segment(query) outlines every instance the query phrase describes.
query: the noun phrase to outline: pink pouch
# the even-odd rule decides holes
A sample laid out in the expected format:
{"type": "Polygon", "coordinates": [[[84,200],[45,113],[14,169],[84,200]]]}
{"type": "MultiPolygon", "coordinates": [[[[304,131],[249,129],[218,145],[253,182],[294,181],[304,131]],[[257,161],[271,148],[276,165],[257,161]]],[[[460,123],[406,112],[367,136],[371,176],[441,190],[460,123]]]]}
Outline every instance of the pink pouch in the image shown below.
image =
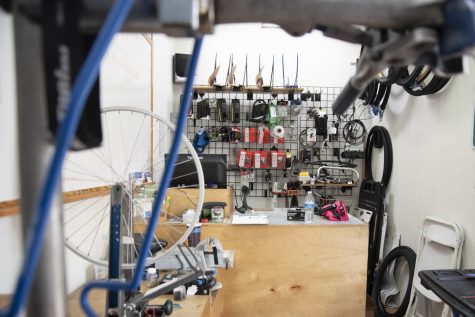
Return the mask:
{"type": "Polygon", "coordinates": [[[319,214],[325,218],[326,218],[331,221],[345,221],[349,220],[349,218],[347,208],[343,200],[341,201],[337,201],[331,204],[326,205],[321,208],[319,214]]]}

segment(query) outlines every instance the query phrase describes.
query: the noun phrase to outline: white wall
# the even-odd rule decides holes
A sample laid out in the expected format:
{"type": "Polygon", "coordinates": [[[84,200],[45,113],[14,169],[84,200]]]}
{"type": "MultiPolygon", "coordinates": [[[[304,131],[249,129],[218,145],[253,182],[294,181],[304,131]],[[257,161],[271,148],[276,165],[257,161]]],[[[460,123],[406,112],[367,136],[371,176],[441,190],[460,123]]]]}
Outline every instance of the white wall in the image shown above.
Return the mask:
{"type": "MultiPolygon", "coordinates": [[[[19,187],[19,173],[17,163],[18,159],[17,148],[16,144],[18,140],[15,105],[16,105],[16,92],[14,50],[12,20],[11,16],[5,14],[0,10],[0,115],[0,180],[0,201],[15,199],[18,197],[19,187]]],[[[19,270],[20,261],[22,257],[21,251],[21,222],[19,216],[12,216],[0,218],[0,254],[3,254],[0,258],[0,293],[7,293],[12,289],[15,282],[15,278],[19,270]]]]}
{"type": "MultiPolygon", "coordinates": [[[[235,73],[237,82],[241,85],[243,79],[246,53],[248,57],[248,67],[249,85],[255,85],[255,78],[258,68],[259,53],[261,57],[261,66],[264,66],[263,75],[265,84],[269,84],[271,72],[273,54],[275,59],[274,72],[274,86],[282,86],[282,68],[281,59],[283,53],[285,60],[285,76],[289,78],[290,85],[294,83],[296,67],[296,55],[299,54],[299,69],[298,84],[302,86],[307,85],[337,87],[343,86],[356,68],[352,65],[359,55],[360,46],[327,38],[317,31],[298,37],[291,36],[281,29],[276,27],[261,28],[261,24],[230,24],[217,26],[214,34],[205,37],[200,57],[196,80],[196,84],[207,84],[208,78],[214,68],[215,56],[217,52],[218,62],[221,66],[216,83],[224,84],[230,55],[233,54],[234,63],[237,67],[235,73]]],[[[180,53],[190,52],[192,43],[189,39],[176,39],[175,44],[175,52],[180,53]]]]}
{"type": "MultiPolygon", "coordinates": [[[[432,96],[412,97],[399,88],[393,88],[387,109],[381,123],[376,120],[372,123],[384,125],[390,132],[393,144],[394,158],[393,172],[389,187],[389,236],[396,232],[402,233],[402,244],[407,245],[416,250],[419,236],[419,229],[425,216],[437,216],[461,223],[465,230],[465,243],[462,263],[466,268],[475,266],[475,152],[472,142],[474,123],[475,85],[475,64],[472,60],[470,64],[471,71],[467,74],[454,77],[444,91],[432,96]]],[[[382,155],[377,153],[376,164],[381,163],[382,155]]],[[[379,168],[376,172],[378,178],[382,175],[379,168]]]]}
{"type": "MultiPolygon", "coordinates": [[[[154,74],[154,112],[166,119],[170,120],[170,112],[173,111],[173,105],[174,101],[172,75],[172,61],[174,50],[174,41],[173,39],[161,34],[154,34],[153,36],[154,68],[153,66],[154,74]]],[[[170,137],[167,137],[163,143],[163,147],[167,150],[170,143],[170,137]]],[[[167,151],[162,148],[159,154],[162,155],[167,151]]]]}

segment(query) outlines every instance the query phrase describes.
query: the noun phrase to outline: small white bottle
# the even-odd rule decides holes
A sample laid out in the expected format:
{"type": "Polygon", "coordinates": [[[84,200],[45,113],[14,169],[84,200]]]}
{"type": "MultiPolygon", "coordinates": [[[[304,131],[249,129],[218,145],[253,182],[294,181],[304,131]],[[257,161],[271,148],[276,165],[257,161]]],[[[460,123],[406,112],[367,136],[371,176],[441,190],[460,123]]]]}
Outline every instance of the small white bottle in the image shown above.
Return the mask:
{"type": "Polygon", "coordinates": [[[148,288],[152,288],[158,285],[158,276],[156,268],[154,268],[152,267],[147,269],[146,278],[146,285],[148,288]]]}
{"type": "Polygon", "coordinates": [[[272,207],[273,211],[276,211],[278,206],[277,197],[277,196],[275,193],[272,198],[272,207]]]}
{"type": "Polygon", "coordinates": [[[313,218],[315,203],[313,195],[311,191],[308,191],[304,202],[305,218],[305,223],[311,223],[313,222],[313,218]]]}

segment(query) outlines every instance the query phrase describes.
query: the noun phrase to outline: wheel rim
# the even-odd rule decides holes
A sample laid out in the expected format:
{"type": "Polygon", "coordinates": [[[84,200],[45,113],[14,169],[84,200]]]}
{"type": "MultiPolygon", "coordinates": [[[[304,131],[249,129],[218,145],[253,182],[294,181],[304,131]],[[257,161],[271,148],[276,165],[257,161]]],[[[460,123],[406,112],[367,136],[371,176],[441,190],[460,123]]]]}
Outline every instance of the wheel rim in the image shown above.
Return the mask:
{"type": "MultiPolygon", "coordinates": [[[[138,211],[134,193],[137,187],[129,180],[129,173],[149,171],[153,183],[161,181],[161,173],[165,164],[163,157],[167,142],[175,128],[171,122],[147,110],[122,106],[104,108],[101,112],[103,126],[103,145],[99,148],[86,151],[69,153],[63,171],[63,187],[66,192],[75,191],[85,188],[107,190],[107,186],[117,183],[122,184],[126,193],[125,202],[130,211],[129,217],[134,217],[133,221],[125,215],[124,223],[131,224],[141,219],[145,222],[141,227],[149,225],[144,215],[137,215],[138,211]],[[148,146],[148,151],[137,152],[148,146]],[[110,138],[115,135],[115,139],[110,138]]],[[[108,266],[106,255],[108,247],[110,195],[87,199],[65,204],[64,217],[65,244],[74,253],[90,262],[102,266],[108,266]]],[[[183,243],[193,229],[194,224],[198,222],[204,198],[204,177],[198,156],[189,140],[183,134],[180,153],[187,151],[194,163],[198,180],[198,191],[197,196],[184,195],[189,201],[195,203],[196,211],[189,227],[171,225],[161,220],[158,226],[165,237],[154,236],[154,242],[159,243],[159,238],[167,240],[169,244],[166,249],[149,256],[145,265],[150,265],[156,260],[172,251],[176,246],[183,243]]],[[[136,239],[134,237],[135,227],[127,226],[126,253],[127,261],[122,264],[122,268],[132,268],[135,264],[135,256],[138,252],[136,239]]],[[[162,212],[166,212],[168,216],[181,220],[181,215],[176,215],[162,208],[162,212]]]]}

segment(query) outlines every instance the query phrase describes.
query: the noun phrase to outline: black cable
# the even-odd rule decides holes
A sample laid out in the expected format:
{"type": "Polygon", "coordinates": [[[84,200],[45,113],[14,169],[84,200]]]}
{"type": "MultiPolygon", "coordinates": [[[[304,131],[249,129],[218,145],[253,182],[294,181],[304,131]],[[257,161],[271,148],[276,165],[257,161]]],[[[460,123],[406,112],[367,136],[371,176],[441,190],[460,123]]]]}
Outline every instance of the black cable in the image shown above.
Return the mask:
{"type": "Polygon", "coordinates": [[[353,119],[353,120],[348,121],[343,128],[342,133],[343,137],[348,144],[352,145],[359,145],[364,143],[366,136],[366,129],[363,122],[361,120],[357,119],[353,119]]]}
{"type": "Polygon", "coordinates": [[[392,250],[384,259],[378,270],[378,272],[374,283],[372,296],[378,315],[382,317],[403,317],[409,305],[410,296],[415,268],[416,256],[415,252],[410,248],[403,245],[392,250]],[[381,301],[381,289],[384,278],[385,280],[386,271],[391,264],[391,263],[398,264],[396,261],[401,257],[407,260],[409,271],[409,277],[403,299],[398,309],[392,313],[387,311],[381,301]]]}
{"type": "MultiPolygon", "coordinates": [[[[234,188],[234,186],[229,186],[231,187],[233,191],[233,195],[235,199],[235,204],[234,208],[233,213],[235,209],[236,211],[237,209],[239,206],[239,204],[237,198],[236,192],[234,188]]],[[[242,202],[242,196],[241,198],[241,204],[242,202]]]]}
{"type": "Polygon", "coordinates": [[[367,141],[365,149],[365,179],[369,181],[373,181],[372,164],[372,157],[373,147],[380,148],[384,147],[384,161],[383,174],[381,179],[381,183],[387,188],[391,177],[393,161],[393,157],[392,144],[390,136],[388,131],[384,127],[380,126],[374,126],[369,132],[367,141]]]}

